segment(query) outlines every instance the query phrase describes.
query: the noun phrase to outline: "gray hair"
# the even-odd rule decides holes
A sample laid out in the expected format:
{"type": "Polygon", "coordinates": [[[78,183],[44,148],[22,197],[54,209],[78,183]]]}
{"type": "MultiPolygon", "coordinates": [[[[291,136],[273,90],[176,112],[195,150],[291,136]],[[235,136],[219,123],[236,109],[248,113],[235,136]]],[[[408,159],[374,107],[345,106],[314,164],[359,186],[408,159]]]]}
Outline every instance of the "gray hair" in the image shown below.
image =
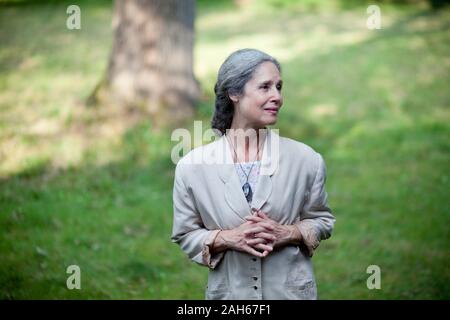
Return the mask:
{"type": "Polygon", "coordinates": [[[271,56],[261,51],[254,49],[241,49],[228,56],[219,69],[218,74],[217,81],[214,88],[215,94],[215,110],[211,122],[211,127],[219,131],[223,135],[231,126],[234,114],[234,105],[229,96],[239,95],[243,94],[245,84],[251,79],[258,66],[264,62],[268,61],[274,63],[281,73],[281,67],[278,61],[271,56]]]}

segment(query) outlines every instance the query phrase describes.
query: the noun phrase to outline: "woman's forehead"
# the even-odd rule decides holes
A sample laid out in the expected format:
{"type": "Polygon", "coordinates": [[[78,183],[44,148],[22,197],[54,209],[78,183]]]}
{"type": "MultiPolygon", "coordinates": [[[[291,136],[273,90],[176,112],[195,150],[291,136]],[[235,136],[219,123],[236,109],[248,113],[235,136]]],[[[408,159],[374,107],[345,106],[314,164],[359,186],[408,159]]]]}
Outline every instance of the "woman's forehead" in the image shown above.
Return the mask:
{"type": "Polygon", "coordinates": [[[277,81],[281,80],[281,75],[276,65],[270,61],[266,61],[257,67],[254,72],[253,76],[251,80],[255,80],[259,82],[272,81],[277,81]]]}

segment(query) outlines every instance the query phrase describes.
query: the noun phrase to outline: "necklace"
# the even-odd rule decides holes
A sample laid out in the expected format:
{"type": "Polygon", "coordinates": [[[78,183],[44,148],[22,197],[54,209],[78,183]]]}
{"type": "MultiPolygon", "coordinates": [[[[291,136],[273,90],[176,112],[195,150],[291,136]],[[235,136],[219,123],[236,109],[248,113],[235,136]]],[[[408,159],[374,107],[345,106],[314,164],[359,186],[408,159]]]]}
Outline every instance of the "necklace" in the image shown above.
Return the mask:
{"type": "MultiPolygon", "coordinates": [[[[232,145],[230,140],[228,139],[229,142],[232,146],[234,153],[236,157],[236,161],[237,161],[242,171],[246,177],[246,181],[242,187],[247,202],[251,202],[253,197],[253,191],[248,181],[250,175],[252,171],[254,165],[257,161],[253,162],[248,174],[246,174],[244,169],[239,161],[234,145],[232,145]]],[[[259,154],[259,145],[257,145],[257,154],[256,158],[258,161],[259,154]]]]}

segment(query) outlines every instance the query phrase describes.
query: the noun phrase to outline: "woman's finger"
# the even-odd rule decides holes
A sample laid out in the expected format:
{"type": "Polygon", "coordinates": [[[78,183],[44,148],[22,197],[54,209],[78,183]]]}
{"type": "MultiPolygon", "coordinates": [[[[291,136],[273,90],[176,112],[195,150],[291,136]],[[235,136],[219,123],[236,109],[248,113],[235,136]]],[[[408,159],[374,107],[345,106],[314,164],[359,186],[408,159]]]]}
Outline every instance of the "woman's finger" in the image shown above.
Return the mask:
{"type": "Polygon", "coordinates": [[[246,246],[242,249],[248,253],[253,255],[257,257],[264,257],[263,253],[259,252],[252,247],[250,246],[246,246]]]}
{"type": "Polygon", "coordinates": [[[248,221],[259,224],[258,225],[258,226],[262,226],[267,229],[270,230],[274,230],[274,226],[267,220],[266,220],[259,218],[256,219],[252,217],[253,218],[249,218],[248,221]]]}
{"type": "Polygon", "coordinates": [[[276,239],[277,238],[273,235],[265,232],[261,232],[259,233],[255,233],[254,237],[257,238],[261,238],[271,241],[275,241],[276,239]]]}
{"type": "Polygon", "coordinates": [[[257,215],[262,218],[265,219],[269,218],[268,217],[263,211],[259,210],[258,209],[257,215]]]}
{"type": "Polygon", "coordinates": [[[274,225],[272,224],[274,223],[272,220],[268,219],[264,219],[259,217],[253,216],[248,216],[244,218],[249,222],[258,223],[259,226],[262,226],[271,231],[275,229],[274,225]]]}
{"type": "Polygon", "coordinates": [[[246,240],[246,243],[249,245],[253,245],[261,243],[266,243],[267,241],[267,240],[260,238],[256,238],[252,239],[246,240]]]}
{"type": "Polygon", "coordinates": [[[273,250],[273,247],[269,245],[265,244],[256,244],[258,245],[254,245],[253,247],[259,249],[270,252],[273,250]]]}
{"type": "Polygon", "coordinates": [[[244,235],[248,236],[249,235],[254,234],[265,231],[267,230],[264,227],[260,226],[256,225],[258,226],[252,227],[248,229],[243,232],[244,234],[244,235]]]}
{"type": "Polygon", "coordinates": [[[248,230],[248,234],[249,233],[253,232],[254,233],[266,231],[273,231],[275,228],[276,227],[272,224],[266,221],[267,222],[260,222],[254,223],[250,225],[250,229],[248,229],[245,231],[243,232],[247,233],[248,230]]]}
{"type": "Polygon", "coordinates": [[[244,218],[248,221],[259,222],[264,221],[264,219],[260,217],[256,216],[247,216],[244,218]]]}
{"type": "Polygon", "coordinates": [[[258,225],[261,226],[262,226],[268,230],[272,231],[274,230],[274,226],[267,222],[259,222],[258,225]]]}

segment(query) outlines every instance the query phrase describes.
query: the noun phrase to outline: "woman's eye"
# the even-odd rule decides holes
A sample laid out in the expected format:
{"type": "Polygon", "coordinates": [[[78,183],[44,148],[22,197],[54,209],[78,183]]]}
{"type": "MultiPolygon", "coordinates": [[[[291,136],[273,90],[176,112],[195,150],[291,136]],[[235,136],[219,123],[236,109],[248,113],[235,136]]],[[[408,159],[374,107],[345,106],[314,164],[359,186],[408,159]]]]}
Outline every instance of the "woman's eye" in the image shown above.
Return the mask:
{"type": "Polygon", "coordinates": [[[277,88],[277,90],[281,91],[282,90],[282,86],[280,85],[278,85],[277,88]]]}
{"type": "Polygon", "coordinates": [[[265,90],[269,89],[269,86],[268,85],[264,85],[260,87],[265,90]]]}

